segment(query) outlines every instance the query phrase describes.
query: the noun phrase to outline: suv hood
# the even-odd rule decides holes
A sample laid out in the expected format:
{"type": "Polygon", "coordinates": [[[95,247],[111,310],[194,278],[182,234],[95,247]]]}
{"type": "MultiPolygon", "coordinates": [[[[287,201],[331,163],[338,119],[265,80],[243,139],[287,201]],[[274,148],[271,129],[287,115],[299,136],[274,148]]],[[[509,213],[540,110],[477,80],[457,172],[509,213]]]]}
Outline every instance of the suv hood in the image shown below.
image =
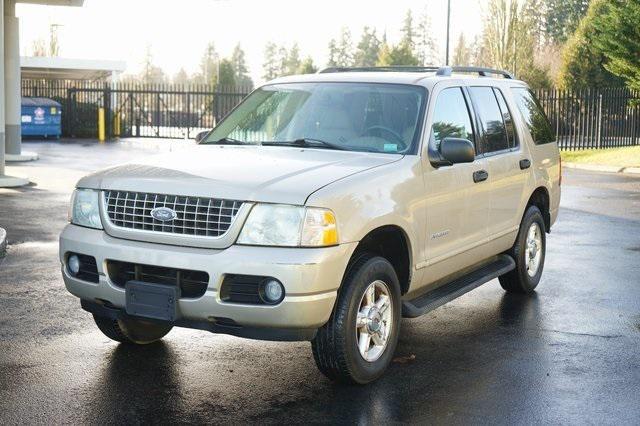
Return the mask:
{"type": "Polygon", "coordinates": [[[341,178],[372,168],[400,160],[402,155],[370,153],[286,147],[196,145],[189,149],[153,157],[142,161],[106,169],[84,177],[77,183],[78,187],[207,197],[259,202],[282,203],[302,205],[311,193],[341,178]]]}

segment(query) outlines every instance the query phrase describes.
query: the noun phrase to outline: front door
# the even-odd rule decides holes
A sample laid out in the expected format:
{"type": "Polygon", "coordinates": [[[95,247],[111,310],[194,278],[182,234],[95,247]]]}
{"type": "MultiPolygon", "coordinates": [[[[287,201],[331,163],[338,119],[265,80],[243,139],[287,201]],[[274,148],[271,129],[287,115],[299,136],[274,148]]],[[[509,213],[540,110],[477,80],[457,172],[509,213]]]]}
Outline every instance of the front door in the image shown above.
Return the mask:
{"type": "MultiPolygon", "coordinates": [[[[485,181],[474,181],[474,172],[487,171],[488,164],[486,159],[479,157],[472,163],[456,164],[449,166],[434,167],[429,161],[429,157],[425,148],[424,160],[427,221],[426,230],[426,262],[427,272],[425,276],[426,283],[433,282],[454,270],[459,270],[476,262],[477,256],[469,255],[469,251],[480,246],[487,237],[487,230],[489,211],[489,183],[485,181]]],[[[468,139],[475,143],[476,133],[471,113],[470,102],[462,88],[451,81],[451,85],[436,86],[433,94],[435,101],[430,110],[428,126],[430,148],[436,151],[444,137],[455,137],[468,139]]]]}

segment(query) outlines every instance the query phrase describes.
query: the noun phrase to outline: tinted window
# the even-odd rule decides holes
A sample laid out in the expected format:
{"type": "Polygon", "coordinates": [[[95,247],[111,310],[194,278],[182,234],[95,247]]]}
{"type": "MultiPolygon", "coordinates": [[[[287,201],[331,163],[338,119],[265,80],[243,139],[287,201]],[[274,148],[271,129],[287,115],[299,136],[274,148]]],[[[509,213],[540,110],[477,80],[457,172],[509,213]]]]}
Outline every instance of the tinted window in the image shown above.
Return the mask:
{"type": "Polygon", "coordinates": [[[553,142],[555,139],[554,133],[548,120],[542,108],[531,91],[525,88],[513,88],[512,90],[519,109],[520,110],[532,136],[534,143],[541,144],[553,142]]]}
{"type": "Polygon", "coordinates": [[[507,135],[500,108],[493,90],[491,87],[471,87],[469,89],[482,124],[484,132],[480,142],[479,153],[488,153],[506,149],[509,147],[507,135]]]}
{"type": "Polygon", "coordinates": [[[441,142],[444,138],[449,137],[463,138],[472,141],[474,140],[473,131],[470,117],[466,102],[460,87],[451,87],[443,90],[438,96],[435,106],[433,116],[433,123],[431,133],[431,137],[435,142],[435,148],[438,149],[441,142]]]}
{"type": "Polygon", "coordinates": [[[500,89],[494,88],[494,92],[498,101],[499,106],[502,113],[503,121],[505,125],[509,147],[513,147],[517,146],[517,138],[514,123],[510,112],[506,103],[506,101],[502,92],[500,89]]]}

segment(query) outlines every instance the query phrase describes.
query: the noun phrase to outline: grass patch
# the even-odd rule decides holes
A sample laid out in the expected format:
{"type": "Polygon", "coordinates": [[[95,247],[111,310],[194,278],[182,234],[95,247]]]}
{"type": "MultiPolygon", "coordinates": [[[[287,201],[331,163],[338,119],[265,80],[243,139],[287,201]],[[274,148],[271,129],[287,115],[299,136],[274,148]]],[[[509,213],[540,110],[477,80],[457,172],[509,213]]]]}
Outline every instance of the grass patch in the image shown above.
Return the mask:
{"type": "Polygon", "coordinates": [[[573,151],[561,151],[562,161],[567,162],[606,165],[625,167],[640,167],[640,146],[604,149],[593,149],[573,151]]]}

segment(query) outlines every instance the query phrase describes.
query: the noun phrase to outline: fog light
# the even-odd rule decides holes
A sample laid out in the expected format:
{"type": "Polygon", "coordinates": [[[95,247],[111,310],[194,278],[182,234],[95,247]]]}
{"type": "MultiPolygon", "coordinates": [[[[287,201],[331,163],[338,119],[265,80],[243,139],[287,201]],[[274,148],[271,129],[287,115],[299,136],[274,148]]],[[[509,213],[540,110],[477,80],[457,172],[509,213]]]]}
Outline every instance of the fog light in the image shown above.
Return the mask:
{"type": "Polygon", "coordinates": [[[77,275],[80,269],[80,261],[77,255],[73,254],[68,257],[68,268],[72,275],[77,275]]]}
{"type": "Polygon", "coordinates": [[[263,282],[262,290],[261,294],[263,299],[266,303],[273,304],[279,303],[283,299],[284,293],[284,289],[282,284],[277,280],[273,279],[269,279],[263,282]]]}

